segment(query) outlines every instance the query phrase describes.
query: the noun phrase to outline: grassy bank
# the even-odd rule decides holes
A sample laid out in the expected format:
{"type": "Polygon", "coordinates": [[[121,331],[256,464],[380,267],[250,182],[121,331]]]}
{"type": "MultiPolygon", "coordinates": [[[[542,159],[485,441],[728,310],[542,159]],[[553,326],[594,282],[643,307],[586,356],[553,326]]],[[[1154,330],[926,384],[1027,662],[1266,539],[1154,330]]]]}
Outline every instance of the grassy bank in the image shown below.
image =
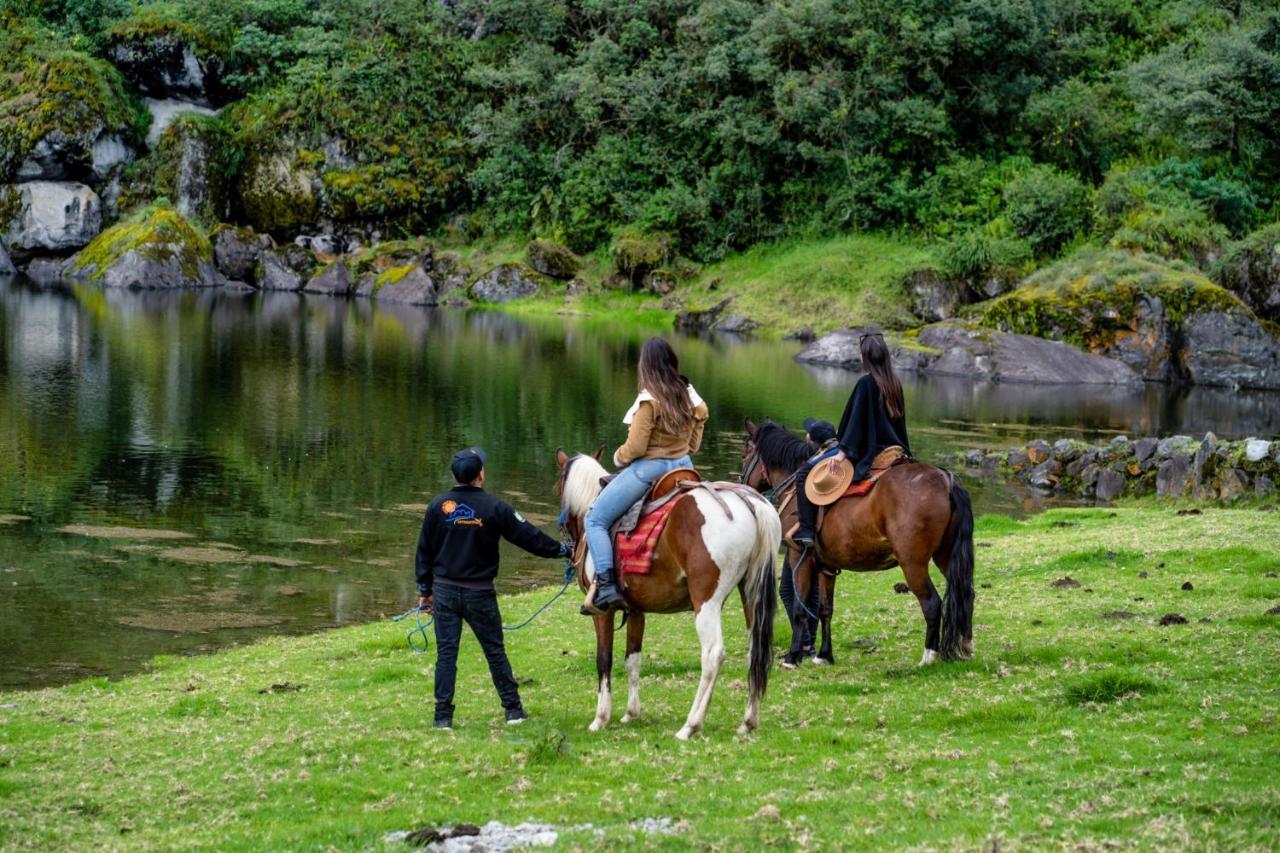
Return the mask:
{"type": "MultiPolygon", "coordinates": [[[[808,326],[819,334],[851,325],[876,323],[899,329],[920,322],[912,314],[904,281],[911,272],[936,265],[933,253],[923,242],[896,235],[865,233],[807,240],[790,240],[762,245],[701,268],[666,297],[642,292],[629,293],[604,287],[603,282],[612,269],[608,257],[600,253],[584,257],[581,276],[590,286],[590,292],[569,296],[563,283],[552,284],[535,297],[506,304],[501,310],[523,316],[577,314],[663,325],[670,324],[676,311],[708,309],[728,297],[733,298],[723,315],[745,315],[760,325],[755,333],[772,338],[808,326]]],[[[479,270],[500,262],[523,261],[523,244],[510,240],[489,244],[472,244],[456,247],[465,260],[479,270]]]]}
{"type": "MultiPolygon", "coordinates": [[[[504,727],[475,642],[464,640],[456,731],[431,732],[430,658],[409,652],[401,627],[383,623],[260,643],[206,657],[157,660],[149,673],[118,682],[93,680],[61,689],[0,695],[0,846],[376,847],[387,831],[458,822],[539,820],[565,827],[591,822],[606,834],[569,829],[560,840],[588,847],[623,841],[749,849],[765,843],[865,847],[1012,845],[1275,848],[1280,842],[1277,693],[1280,585],[1280,515],[1252,510],[1207,509],[1197,517],[1146,504],[1112,510],[1056,510],[1022,522],[987,516],[978,523],[976,661],[917,670],[923,626],[913,598],[891,591],[898,573],[840,577],[837,605],[836,667],[774,673],[760,732],[744,739],[733,734],[745,695],[745,644],[736,607],[726,619],[728,657],[704,736],[684,745],[672,739],[692,700],[697,670],[696,641],[689,616],[654,617],[645,651],[642,720],[591,735],[593,663],[590,629],[567,600],[554,606],[532,629],[509,635],[510,650],[532,720],[516,730],[504,727]],[[645,836],[632,822],[664,816],[676,821],[676,835],[645,836]],[[1160,625],[1169,612],[1185,616],[1186,624],[1160,625]],[[1053,586],[1068,575],[1080,586],[1053,586]]],[[[546,592],[506,599],[508,621],[524,618],[546,592]]]]}

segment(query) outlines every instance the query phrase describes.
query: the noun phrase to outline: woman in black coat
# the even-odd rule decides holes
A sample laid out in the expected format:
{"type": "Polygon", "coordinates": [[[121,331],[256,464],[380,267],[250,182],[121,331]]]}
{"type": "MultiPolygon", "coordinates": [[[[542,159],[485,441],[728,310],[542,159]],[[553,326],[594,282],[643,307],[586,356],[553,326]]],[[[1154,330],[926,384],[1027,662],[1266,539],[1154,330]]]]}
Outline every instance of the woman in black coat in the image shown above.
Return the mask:
{"type": "MultiPolygon", "coordinates": [[[[876,455],[888,447],[896,445],[910,453],[906,424],[902,386],[893,370],[888,347],[880,333],[869,333],[861,337],[860,346],[863,368],[866,372],[855,385],[837,429],[840,450],[835,459],[848,459],[854,464],[854,483],[866,479],[876,455]]],[[[798,474],[796,491],[800,526],[792,539],[797,546],[811,547],[815,542],[816,508],[806,497],[803,483],[814,463],[810,463],[798,474]]]]}

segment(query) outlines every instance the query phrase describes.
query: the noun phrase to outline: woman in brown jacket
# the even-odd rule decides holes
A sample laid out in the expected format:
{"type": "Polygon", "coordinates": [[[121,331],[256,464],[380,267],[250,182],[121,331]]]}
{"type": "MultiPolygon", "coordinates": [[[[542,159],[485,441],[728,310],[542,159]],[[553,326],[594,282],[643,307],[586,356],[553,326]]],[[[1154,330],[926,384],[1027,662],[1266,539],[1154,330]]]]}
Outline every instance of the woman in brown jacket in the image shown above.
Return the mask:
{"type": "Polygon", "coordinates": [[[629,426],[627,441],[613,453],[614,465],[625,467],[614,477],[596,499],[585,519],[586,539],[594,570],[596,592],[592,603],[597,610],[609,610],[622,602],[613,573],[614,556],[610,528],[635,502],[641,499],[655,480],[674,468],[692,467],[690,455],[699,449],[708,413],[706,406],[686,377],[679,373],[677,354],[665,340],[655,337],[646,342],[642,349],[639,365],[639,394],[622,421],[629,426]]]}

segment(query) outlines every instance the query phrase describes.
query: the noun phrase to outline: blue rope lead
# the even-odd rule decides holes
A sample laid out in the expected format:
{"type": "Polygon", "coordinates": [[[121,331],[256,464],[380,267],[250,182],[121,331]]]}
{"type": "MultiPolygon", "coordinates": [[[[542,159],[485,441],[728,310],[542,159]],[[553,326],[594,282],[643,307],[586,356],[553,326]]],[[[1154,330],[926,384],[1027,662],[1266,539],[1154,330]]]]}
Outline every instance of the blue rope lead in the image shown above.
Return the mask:
{"type": "MultiPolygon", "coordinates": [[[[412,616],[415,620],[415,625],[407,635],[408,644],[416,653],[427,653],[429,646],[429,638],[425,630],[433,624],[434,616],[430,616],[424,622],[422,617],[426,610],[421,606],[416,606],[392,618],[392,622],[399,622],[412,616]],[[417,635],[421,635],[421,644],[415,641],[417,635]]],[[[576,578],[576,572],[570,560],[565,558],[564,584],[553,596],[525,620],[514,626],[503,626],[504,631],[515,631],[526,627],[563,595],[570,585],[576,578]]]]}

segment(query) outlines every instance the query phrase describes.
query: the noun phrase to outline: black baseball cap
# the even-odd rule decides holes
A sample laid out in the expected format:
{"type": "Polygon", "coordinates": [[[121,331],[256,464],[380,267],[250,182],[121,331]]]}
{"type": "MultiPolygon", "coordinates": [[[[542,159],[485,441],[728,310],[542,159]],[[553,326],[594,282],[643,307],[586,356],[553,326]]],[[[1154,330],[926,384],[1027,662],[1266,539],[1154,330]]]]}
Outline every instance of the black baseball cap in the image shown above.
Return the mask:
{"type": "Polygon", "coordinates": [[[813,418],[806,418],[803,424],[805,431],[809,436],[811,440],[819,444],[836,437],[836,428],[829,422],[824,420],[813,418]]]}
{"type": "Polygon", "coordinates": [[[451,469],[456,481],[463,484],[470,483],[478,477],[484,466],[486,459],[484,451],[478,447],[471,447],[459,451],[453,455],[451,469]]]}

